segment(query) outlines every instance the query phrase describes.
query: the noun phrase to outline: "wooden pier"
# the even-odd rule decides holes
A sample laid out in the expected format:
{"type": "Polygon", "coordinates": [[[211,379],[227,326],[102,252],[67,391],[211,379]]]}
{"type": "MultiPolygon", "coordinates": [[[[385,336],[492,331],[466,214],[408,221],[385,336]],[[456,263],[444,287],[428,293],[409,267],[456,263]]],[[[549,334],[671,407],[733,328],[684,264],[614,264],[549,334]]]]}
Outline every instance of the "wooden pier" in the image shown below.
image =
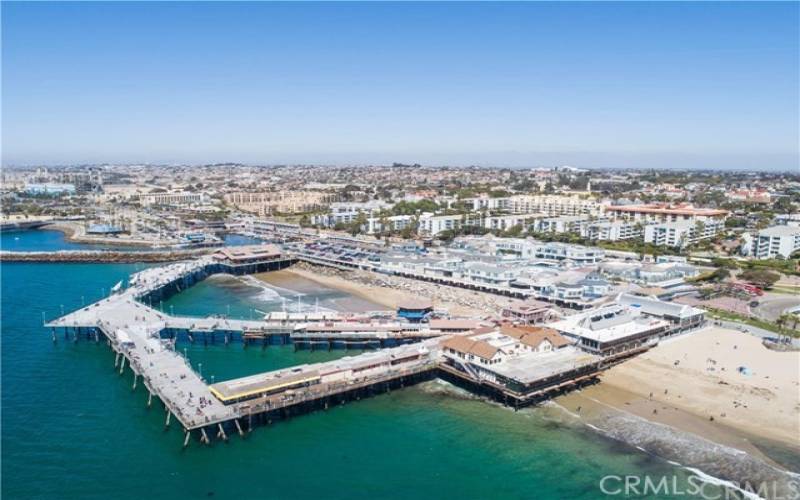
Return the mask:
{"type": "MultiPolygon", "coordinates": [[[[513,375],[504,382],[485,380],[465,367],[452,364],[441,352],[440,343],[449,335],[420,325],[406,326],[385,323],[317,323],[315,329],[284,321],[241,320],[217,317],[197,318],[168,315],[144,304],[155,296],[177,292],[215,272],[229,272],[206,256],[196,260],[148,269],[133,276],[130,287],[45,324],[52,328],[53,342],[57,341],[56,329],[63,329],[66,337],[73,331],[75,342],[81,334],[98,341],[104,336],[115,355],[114,368],[121,375],[127,369],[133,373],[132,391],[141,385],[148,393],[147,407],[160,400],[165,408],[165,427],[169,427],[174,419],[185,431],[184,447],[194,438],[206,444],[251,430],[254,425],[371,396],[437,377],[450,380],[516,408],[594,380],[605,366],[592,355],[573,356],[563,362],[555,354],[546,368],[532,366],[518,382],[513,375]],[[206,345],[240,340],[244,344],[294,343],[297,348],[374,347],[380,350],[312,365],[302,365],[209,385],[175,348],[177,341],[202,342],[206,345]]],[[[287,260],[269,262],[267,267],[280,268],[287,260]]],[[[265,266],[253,265],[240,271],[261,271],[265,266]]]]}

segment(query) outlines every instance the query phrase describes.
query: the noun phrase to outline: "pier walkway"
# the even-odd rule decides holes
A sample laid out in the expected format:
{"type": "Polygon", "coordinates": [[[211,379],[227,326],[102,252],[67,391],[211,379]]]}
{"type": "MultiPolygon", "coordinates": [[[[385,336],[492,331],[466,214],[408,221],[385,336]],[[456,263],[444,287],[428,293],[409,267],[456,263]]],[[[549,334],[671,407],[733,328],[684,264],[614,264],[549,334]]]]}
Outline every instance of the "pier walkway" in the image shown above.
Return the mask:
{"type": "Polygon", "coordinates": [[[265,320],[246,320],[217,317],[201,318],[169,315],[147,305],[186,288],[212,274],[222,272],[241,274],[279,268],[291,261],[281,256],[270,261],[232,266],[219,263],[213,256],[203,256],[194,260],[144,270],[131,276],[128,288],[117,283],[110,296],[45,324],[52,329],[54,342],[57,328],[75,332],[75,340],[82,332],[97,340],[103,334],[115,353],[115,367],[123,374],[127,363],[133,373],[133,390],[140,382],[148,390],[148,406],[152,405],[153,396],[162,401],[166,410],[165,425],[174,417],[185,430],[184,446],[188,444],[193,433],[204,443],[210,443],[209,432],[224,440],[231,431],[241,433],[252,428],[254,419],[259,423],[371,395],[441,376],[519,407],[545,395],[595,379],[604,364],[599,356],[583,353],[572,347],[541,356],[533,353],[503,362],[482,365],[444,352],[442,347],[455,331],[435,330],[428,324],[376,321],[294,321],[286,314],[267,315],[265,320]],[[358,343],[365,347],[375,342],[384,349],[322,363],[302,365],[221,382],[209,385],[175,348],[178,331],[202,337],[224,334],[227,343],[236,332],[246,345],[249,338],[266,338],[275,334],[288,341],[309,346],[358,343]]]}

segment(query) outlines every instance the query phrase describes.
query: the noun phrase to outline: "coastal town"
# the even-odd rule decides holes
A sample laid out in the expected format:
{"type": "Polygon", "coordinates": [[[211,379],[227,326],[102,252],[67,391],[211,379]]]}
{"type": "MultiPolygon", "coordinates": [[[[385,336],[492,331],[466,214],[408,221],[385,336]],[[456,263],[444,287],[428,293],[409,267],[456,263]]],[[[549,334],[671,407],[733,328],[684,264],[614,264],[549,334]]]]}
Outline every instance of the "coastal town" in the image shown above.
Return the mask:
{"type": "MultiPolygon", "coordinates": [[[[106,340],[116,354],[114,369],[129,367],[147,389],[149,407],[155,397],[164,403],[167,426],[173,416],[185,431],[184,447],[194,439],[206,443],[279,419],[438,378],[517,409],[561,397],[579,411],[605,389],[643,395],[629,410],[659,422],[667,405],[690,416],[694,426],[718,423],[795,445],[800,407],[797,402],[800,307],[800,176],[790,174],[694,172],[598,171],[566,167],[522,169],[438,168],[396,164],[383,167],[241,166],[100,166],[4,170],[3,232],[59,231],[84,249],[37,251],[2,248],[0,259],[9,262],[151,262],[157,265],[111,287],[102,301],[44,320],[54,338],[106,340]],[[369,299],[385,309],[368,313],[294,311],[290,307],[255,318],[170,316],[153,305],[215,274],[267,276],[278,271],[369,299]],[[205,380],[180,353],[181,342],[248,346],[291,345],[303,350],[366,349],[364,354],[217,382],[205,380]],[[713,340],[718,345],[754,345],[698,365],[689,359],[704,356],[692,346],[713,340]],[[667,380],[681,378],[697,374],[717,387],[710,400],[667,380]],[[780,408],[768,430],[752,425],[758,403],[780,408]],[[669,350],[675,358],[670,368],[647,365],[669,350]],[[664,371],[659,385],[637,371],[664,371]],[[775,378],[756,382],[768,365],[775,378]]],[[[725,444],[738,440],[715,428],[725,444]]]]}
{"type": "Polygon", "coordinates": [[[0,164],[0,498],[13,500],[114,499],[440,500],[445,499],[800,500],[800,0],[762,2],[332,1],[28,2],[0,1],[2,124],[0,164]]]}

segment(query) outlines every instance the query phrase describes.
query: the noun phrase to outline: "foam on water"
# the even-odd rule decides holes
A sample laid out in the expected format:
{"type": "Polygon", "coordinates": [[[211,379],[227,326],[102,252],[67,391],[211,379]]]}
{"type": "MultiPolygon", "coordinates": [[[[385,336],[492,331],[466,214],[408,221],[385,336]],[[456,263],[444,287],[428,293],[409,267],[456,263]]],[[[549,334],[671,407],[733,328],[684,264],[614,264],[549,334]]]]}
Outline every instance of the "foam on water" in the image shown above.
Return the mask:
{"type": "MultiPolygon", "coordinates": [[[[691,433],[680,431],[668,425],[650,421],[635,415],[613,408],[593,399],[597,403],[607,408],[598,415],[591,417],[593,422],[584,421],[585,426],[603,435],[631,446],[643,452],[663,460],[672,465],[683,468],[698,476],[701,480],[724,488],[738,491],[743,496],[749,498],[760,498],[749,489],[743,489],[739,485],[770,485],[770,493],[777,497],[791,494],[797,486],[797,474],[779,468],[740,449],[715,443],[691,433]]],[[[564,414],[577,418],[582,418],[556,403],[551,403],[562,410],[564,414]]]]}

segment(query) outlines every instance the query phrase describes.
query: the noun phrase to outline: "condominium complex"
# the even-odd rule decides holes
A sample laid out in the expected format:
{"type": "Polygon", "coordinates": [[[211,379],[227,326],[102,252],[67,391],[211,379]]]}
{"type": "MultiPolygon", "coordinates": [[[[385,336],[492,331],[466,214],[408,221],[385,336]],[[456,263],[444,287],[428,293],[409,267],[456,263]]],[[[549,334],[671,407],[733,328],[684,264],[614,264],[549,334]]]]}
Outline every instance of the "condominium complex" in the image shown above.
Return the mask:
{"type": "Polygon", "coordinates": [[[233,192],[225,194],[224,198],[226,202],[241,210],[262,216],[277,213],[302,213],[318,209],[337,200],[337,195],[332,193],[319,191],[283,191],[247,192],[233,192]]]}
{"type": "Polygon", "coordinates": [[[754,256],[759,259],[779,258],[789,258],[792,254],[800,249],[800,226],[774,226],[763,230],[759,232],[753,246],[754,256]]]}
{"type": "Polygon", "coordinates": [[[599,241],[616,241],[642,238],[644,230],[644,226],[640,223],[629,222],[621,220],[612,222],[596,222],[586,225],[580,235],[588,240],[599,241]]]}
{"type": "Polygon", "coordinates": [[[190,192],[181,191],[177,192],[162,192],[148,193],[137,195],[142,206],[163,205],[182,206],[187,205],[200,204],[204,203],[206,199],[205,194],[196,192],[190,192]]]}
{"type": "Polygon", "coordinates": [[[576,196],[538,195],[516,195],[508,197],[479,197],[464,200],[471,209],[476,211],[484,209],[503,211],[518,214],[525,214],[538,213],[550,216],[567,215],[588,215],[593,214],[598,215],[602,213],[602,205],[593,199],[586,199],[576,196]]]}
{"type": "Polygon", "coordinates": [[[724,223],[719,220],[709,219],[705,222],[699,220],[696,222],[688,221],[684,221],[649,224],[644,227],[644,242],[661,246],[682,247],[695,243],[701,240],[711,238],[724,229],[724,223]]]}
{"type": "Polygon", "coordinates": [[[647,222],[659,222],[700,221],[704,222],[717,221],[724,221],[729,212],[725,210],[702,208],[697,208],[687,205],[650,204],[652,205],[613,205],[605,206],[605,213],[613,218],[647,222]]]}

